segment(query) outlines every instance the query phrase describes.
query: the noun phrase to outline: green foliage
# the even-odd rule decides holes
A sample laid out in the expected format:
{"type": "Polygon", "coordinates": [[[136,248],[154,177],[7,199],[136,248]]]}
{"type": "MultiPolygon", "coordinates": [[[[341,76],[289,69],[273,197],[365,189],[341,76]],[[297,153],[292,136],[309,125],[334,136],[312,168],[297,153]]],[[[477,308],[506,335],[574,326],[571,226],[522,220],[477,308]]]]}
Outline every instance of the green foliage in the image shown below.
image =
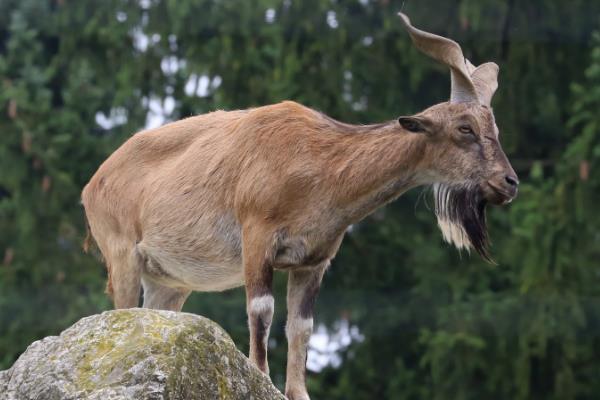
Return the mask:
{"type": "MultiPolygon", "coordinates": [[[[442,243],[425,195],[418,189],[353,228],[325,279],[317,307],[317,322],[332,327],[342,319],[359,328],[364,339],[343,350],[341,367],[329,367],[307,378],[314,399],[594,399],[600,388],[599,292],[600,226],[598,210],[600,186],[600,37],[600,4],[582,0],[529,2],[490,0],[418,1],[307,1],[112,0],[106,1],[0,0],[0,367],[8,367],[32,340],[57,333],[79,318],[111,307],[102,293],[105,272],[99,261],[79,250],[85,231],[78,193],[103,160],[130,135],[145,126],[149,109],[161,102],[174,104],[166,119],[176,119],[220,108],[235,109],[292,99],[349,122],[377,122],[412,113],[448,98],[448,72],[415,50],[397,20],[396,12],[403,7],[416,25],[457,39],[473,62],[492,60],[501,66],[500,87],[493,103],[503,145],[521,178],[520,196],[511,206],[490,210],[492,253],[499,265],[488,265],[475,256],[460,254],[442,243]],[[109,127],[97,113],[113,119],[109,127]]],[[[211,318],[224,326],[241,349],[248,350],[243,289],[218,294],[194,294],[185,309],[211,318]]],[[[277,307],[270,358],[273,381],[282,387],[285,374],[285,276],[276,276],[277,307]]]]}

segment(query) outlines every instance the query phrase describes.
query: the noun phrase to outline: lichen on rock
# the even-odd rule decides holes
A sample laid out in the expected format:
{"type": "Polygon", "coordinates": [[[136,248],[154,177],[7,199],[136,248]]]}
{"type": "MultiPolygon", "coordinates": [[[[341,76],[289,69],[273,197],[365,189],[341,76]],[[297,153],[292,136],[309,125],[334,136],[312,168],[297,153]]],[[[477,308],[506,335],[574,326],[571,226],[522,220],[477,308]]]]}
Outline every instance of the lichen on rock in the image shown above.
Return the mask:
{"type": "Polygon", "coordinates": [[[128,309],[111,311],[84,318],[58,336],[48,337],[32,343],[11,368],[0,372],[0,400],[25,399],[200,399],[284,399],[283,395],[273,386],[268,377],[253,366],[218,325],[207,319],[193,314],[143,309],[128,309]]]}

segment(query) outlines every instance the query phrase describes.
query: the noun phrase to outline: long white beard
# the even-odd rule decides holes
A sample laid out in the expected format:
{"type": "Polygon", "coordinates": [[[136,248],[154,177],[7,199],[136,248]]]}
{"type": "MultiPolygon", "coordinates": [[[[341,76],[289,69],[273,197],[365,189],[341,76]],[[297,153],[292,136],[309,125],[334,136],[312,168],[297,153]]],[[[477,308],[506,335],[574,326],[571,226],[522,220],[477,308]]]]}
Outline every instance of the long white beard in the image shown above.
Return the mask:
{"type": "Polygon", "coordinates": [[[473,248],[486,260],[491,261],[488,251],[488,238],[486,225],[485,210],[486,202],[478,186],[466,185],[451,185],[436,183],[433,188],[435,203],[435,212],[441,232],[445,241],[453,245],[460,250],[464,249],[468,251],[473,248]]]}

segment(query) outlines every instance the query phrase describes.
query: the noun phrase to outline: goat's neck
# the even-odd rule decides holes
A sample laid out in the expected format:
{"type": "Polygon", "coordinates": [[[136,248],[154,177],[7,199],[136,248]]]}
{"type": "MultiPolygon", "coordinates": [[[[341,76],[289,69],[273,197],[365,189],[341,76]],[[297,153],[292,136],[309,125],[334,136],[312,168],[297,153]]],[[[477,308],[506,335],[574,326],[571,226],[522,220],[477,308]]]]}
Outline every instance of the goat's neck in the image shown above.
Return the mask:
{"type": "Polygon", "coordinates": [[[415,134],[401,131],[397,125],[389,124],[368,133],[358,134],[347,143],[342,159],[337,163],[337,169],[335,173],[336,185],[339,189],[337,196],[338,205],[345,213],[350,223],[356,222],[385,204],[393,200],[409,189],[423,183],[426,172],[426,142],[423,134],[415,134]]]}

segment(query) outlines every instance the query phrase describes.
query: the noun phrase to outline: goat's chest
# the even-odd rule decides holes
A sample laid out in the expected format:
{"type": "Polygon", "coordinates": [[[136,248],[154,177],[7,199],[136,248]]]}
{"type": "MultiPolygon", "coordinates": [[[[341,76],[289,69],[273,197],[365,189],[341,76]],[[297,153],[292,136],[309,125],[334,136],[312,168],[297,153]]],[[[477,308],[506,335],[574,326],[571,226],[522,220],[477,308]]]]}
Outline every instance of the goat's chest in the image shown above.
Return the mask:
{"type": "Polygon", "coordinates": [[[334,257],[338,250],[344,235],[345,229],[343,227],[336,229],[318,229],[308,230],[296,235],[289,235],[285,229],[278,232],[275,243],[273,266],[277,269],[289,269],[297,267],[315,267],[327,262],[334,257]]]}

